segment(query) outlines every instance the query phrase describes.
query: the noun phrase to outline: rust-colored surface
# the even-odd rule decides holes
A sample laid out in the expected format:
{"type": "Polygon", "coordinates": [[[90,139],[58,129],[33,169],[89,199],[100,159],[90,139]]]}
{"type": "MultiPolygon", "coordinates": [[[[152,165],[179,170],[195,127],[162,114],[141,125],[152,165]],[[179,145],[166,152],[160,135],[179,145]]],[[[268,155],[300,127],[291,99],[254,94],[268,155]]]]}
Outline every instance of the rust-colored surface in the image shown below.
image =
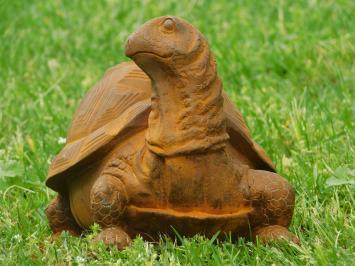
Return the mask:
{"type": "Polygon", "coordinates": [[[51,228],[56,233],[67,230],[75,235],[97,222],[103,229],[97,239],[121,249],[130,244],[132,238],[139,234],[149,241],[157,241],[161,233],[175,237],[175,230],[183,235],[203,234],[209,237],[221,230],[221,238],[228,232],[235,238],[244,237],[254,238],[258,236],[265,242],[284,237],[297,243],[297,238],[286,229],[291,221],[294,205],[294,193],[287,181],[277,174],[271,161],[262,148],[253,141],[241,115],[223,91],[222,84],[218,76],[215,60],[204,37],[191,25],[178,17],[160,17],[147,22],[128,38],[125,54],[135,62],[122,63],[107,71],[102,80],[85,96],[75,114],[69,131],[66,145],[53,161],[49,169],[46,185],[58,192],[58,197],[48,206],[47,215],[51,228]]]}

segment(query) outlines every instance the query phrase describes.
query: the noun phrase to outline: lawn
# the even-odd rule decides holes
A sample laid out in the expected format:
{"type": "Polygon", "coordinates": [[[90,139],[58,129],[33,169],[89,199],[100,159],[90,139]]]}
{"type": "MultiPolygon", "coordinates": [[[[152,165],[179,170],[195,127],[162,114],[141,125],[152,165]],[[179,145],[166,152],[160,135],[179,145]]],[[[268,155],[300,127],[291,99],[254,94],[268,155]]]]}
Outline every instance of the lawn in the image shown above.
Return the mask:
{"type": "Polygon", "coordinates": [[[11,1],[1,0],[0,5],[0,251],[0,265],[52,265],[64,262],[74,265],[93,264],[161,265],[310,265],[354,265],[355,257],[354,181],[355,167],[354,152],[355,132],[354,128],[355,96],[355,4],[352,0],[293,1],[230,0],[208,1],[187,0],[173,1],[11,1]],[[89,243],[98,231],[97,227],[86,237],[76,238],[63,233],[57,241],[52,241],[44,210],[55,193],[44,186],[49,163],[60,150],[74,111],[82,97],[96,81],[100,79],[107,68],[127,59],[123,52],[124,43],[129,34],[148,19],[166,14],[178,15],[193,23],[206,36],[217,59],[219,74],[226,90],[243,114],[254,138],[267,152],[276,164],[278,172],[289,180],[296,192],[296,203],[293,222],[290,228],[301,240],[301,246],[283,243],[263,246],[242,240],[236,243],[212,241],[198,236],[192,239],[182,238],[180,245],[164,238],[158,246],[146,243],[137,238],[132,247],[122,252],[89,243]]]}

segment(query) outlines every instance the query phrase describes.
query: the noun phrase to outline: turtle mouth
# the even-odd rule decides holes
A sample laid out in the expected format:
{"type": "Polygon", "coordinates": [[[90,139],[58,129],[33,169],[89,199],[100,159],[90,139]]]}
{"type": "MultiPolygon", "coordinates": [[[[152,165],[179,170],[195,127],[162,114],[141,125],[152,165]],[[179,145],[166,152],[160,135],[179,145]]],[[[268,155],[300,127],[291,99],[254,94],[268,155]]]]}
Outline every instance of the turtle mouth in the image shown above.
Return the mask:
{"type": "Polygon", "coordinates": [[[162,59],[168,59],[172,57],[172,54],[162,55],[154,52],[146,51],[138,51],[128,55],[129,57],[134,58],[137,56],[142,56],[146,55],[156,57],[162,59]]]}

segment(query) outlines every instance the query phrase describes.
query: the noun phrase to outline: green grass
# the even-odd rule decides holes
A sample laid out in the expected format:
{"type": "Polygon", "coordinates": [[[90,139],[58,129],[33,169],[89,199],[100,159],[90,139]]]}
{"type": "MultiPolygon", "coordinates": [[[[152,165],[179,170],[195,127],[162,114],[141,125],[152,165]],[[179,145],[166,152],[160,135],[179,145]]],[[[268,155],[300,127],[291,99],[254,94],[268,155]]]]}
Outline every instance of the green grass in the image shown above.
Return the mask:
{"type": "Polygon", "coordinates": [[[355,165],[354,157],[355,67],[355,3],[350,0],[275,1],[243,0],[198,1],[194,0],[164,1],[11,1],[1,0],[0,5],[0,247],[0,265],[23,265],[36,264],[51,265],[59,263],[85,264],[124,263],[128,265],[155,264],[189,265],[239,264],[254,265],[283,264],[354,265],[355,257],[354,181],[355,165]],[[276,163],[278,171],[292,183],[297,194],[294,218],[290,228],[302,241],[301,247],[290,244],[257,245],[241,240],[237,243],[226,242],[220,243],[199,237],[183,239],[181,246],[166,239],[154,246],[136,238],[133,247],[125,251],[107,250],[102,246],[90,244],[90,239],[96,234],[97,227],[88,237],[76,238],[63,234],[58,241],[53,242],[44,212],[48,202],[56,195],[43,185],[49,163],[62,147],[58,140],[66,136],[66,131],[78,102],[94,83],[101,78],[106,69],[124,60],[123,47],[127,36],[147,19],[166,14],[181,15],[200,29],[208,39],[217,59],[219,72],[225,88],[242,112],[256,141],[260,143],[276,163]]]}

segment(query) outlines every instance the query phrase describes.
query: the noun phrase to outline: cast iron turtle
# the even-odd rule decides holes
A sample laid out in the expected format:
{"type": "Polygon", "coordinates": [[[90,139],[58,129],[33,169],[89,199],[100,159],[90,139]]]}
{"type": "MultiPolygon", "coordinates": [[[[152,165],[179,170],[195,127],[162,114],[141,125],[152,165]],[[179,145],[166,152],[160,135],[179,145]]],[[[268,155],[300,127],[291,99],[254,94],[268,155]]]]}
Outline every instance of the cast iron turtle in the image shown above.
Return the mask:
{"type": "Polygon", "coordinates": [[[134,62],[125,62],[110,69],[99,83],[86,95],[76,112],[69,131],[66,145],[51,164],[46,185],[59,193],[46,210],[51,228],[55,234],[65,230],[77,235],[94,223],[98,223],[103,228],[98,238],[121,249],[130,244],[131,239],[139,234],[146,240],[156,241],[160,234],[175,235],[175,230],[184,235],[204,234],[209,237],[218,231],[230,233],[232,237],[260,237],[264,242],[281,237],[298,242],[297,238],[287,230],[292,217],[294,205],[294,193],[287,181],[275,173],[273,164],[264,152],[252,139],[242,117],[224,92],[216,70],[216,63],[205,39],[199,31],[180,18],[166,16],[150,20],[130,36],[127,42],[125,52],[134,62]]]}

